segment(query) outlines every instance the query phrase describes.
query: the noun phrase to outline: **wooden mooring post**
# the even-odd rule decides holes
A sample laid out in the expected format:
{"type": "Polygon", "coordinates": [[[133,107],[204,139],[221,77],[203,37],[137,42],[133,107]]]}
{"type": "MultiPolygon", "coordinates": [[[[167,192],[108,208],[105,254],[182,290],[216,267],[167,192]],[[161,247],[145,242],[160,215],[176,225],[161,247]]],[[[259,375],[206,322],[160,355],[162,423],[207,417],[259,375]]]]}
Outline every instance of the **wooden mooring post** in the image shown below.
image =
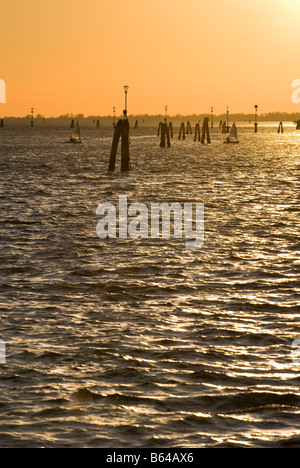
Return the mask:
{"type": "Polygon", "coordinates": [[[130,167],[129,148],[129,123],[128,119],[124,119],[123,121],[121,137],[121,171],[129,171],[130,167]]]}
{"type": "Polygon", "coordinates": [[[162,123],[161,126],[161,136],[160,147],[162,148],[166,147],[166,143],[167,143],[167,147],[169,147],[171,146],[170,141],[170,135],[169,128],[167,124],[168,123],[162,123]]]}
{"type": "Polygon", "coordinates": [[[135,121],[134,129],[138,129],[139,127],[138,120],[135,121]]]}
{"type": "Polygon", "coordinates": [[[281,122],[280,121],[279,126],[277,132],[278,133],[283,133],[284,132],[283,127],[283,123],[281,122]]]}
{"type": "Polygon", "coordinates": [[[297,123],[296,129],[299,130],[300,130],[300,120],[298,120],[297,123]]]}
{"type": "Polygon", "coordinates": [[[70,128],[74,128],[75,124],[74,119],[72,119],[70,126],[70,128]]]}
{"type": "Polygon", "coordinates": [[[190,123],[188,120],[186,130],[186,134],[192,134],[192,128],[190,123]]]}
{"type": "Polygon", "coordinates": [[[5,120],[1,119],[0,126],[2,129],[4,126],[4,121],[5,120]]]}
{"type": "Polygon", "coordinates": [[[209,130],[209,118],[204,118],[204,120],[202,128],[202,134],[201,143],[204,144],[205,142],[205,136],[208,144],[212,143],[211,142],[209,130]]]}
{"type": "Polygon", "coordinates": [[[196,123],[195,128],[195,132],[194,141],[197,141],[198,139],[199,143],[201,138],[200,131],[200,123],[196,123]]]}
{"type": "Polygon", "coordinates": [[[128,119],[120,119],[116,125],[115,128],[111,150],[110,157],[109,166],[108,171],[114,171],[115,169],[116,157],[119,141],[121,138],[121,171],[130,171],[129,142],[129,123],[128,119]]]}
{"type": "Polygon", "coordinates": [[[100,128],[100,122],[101,121],[97,120],[96,125],[97,128],[100,128]]]}
{"type": "Polygon", "coordinates": [[[180,140],[182,136],[183,141],[184,139],[185,141],[185,126],[183,122],[180,127],[180,130],[178,139],[180,140]]]}
{"type": "Polygon", "coordinates": [[[158,128],[157,136],[159,137],[161,132],[162,121],[161,123],[160,121],[158,128]]]}

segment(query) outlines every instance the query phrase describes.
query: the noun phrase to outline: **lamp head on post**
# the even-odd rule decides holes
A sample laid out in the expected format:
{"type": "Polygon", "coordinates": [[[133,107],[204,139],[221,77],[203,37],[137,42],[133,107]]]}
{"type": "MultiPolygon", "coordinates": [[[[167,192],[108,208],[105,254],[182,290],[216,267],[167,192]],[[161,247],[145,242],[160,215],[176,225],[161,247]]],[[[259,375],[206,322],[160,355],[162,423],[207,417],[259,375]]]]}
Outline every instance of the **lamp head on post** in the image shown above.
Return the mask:
{"type": "Polygon", "coordinates": [[[123,87],[125,94],[125,108],[123,112],[125,118],[127,118],[127,95],[129,88],[129,87],[130,86],[127,85],[123,86],[123,87]]]}
{"type": "Polygon", "coordinates": [[[256,105],[254,106],[255,110],[255,120],[254,127],[254,131],[256,134],[258,130],[257,126],[258,127],[257,117],[257,113],[258,105],[256,105]]]}

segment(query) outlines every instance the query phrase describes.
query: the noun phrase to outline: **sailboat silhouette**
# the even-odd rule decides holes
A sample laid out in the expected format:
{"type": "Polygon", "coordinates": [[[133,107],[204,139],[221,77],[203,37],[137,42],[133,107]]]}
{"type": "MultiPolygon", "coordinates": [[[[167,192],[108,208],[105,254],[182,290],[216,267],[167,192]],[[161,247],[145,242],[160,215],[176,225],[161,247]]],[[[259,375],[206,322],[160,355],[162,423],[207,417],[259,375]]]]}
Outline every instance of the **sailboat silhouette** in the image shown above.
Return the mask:
{"type": "Polygon", "coordinates": [[[82,143],[82,141],[80,135],[80,127],[78,121],[77,122],[74,128],[71,136],[70,137],[69,142],[72,143],[82,143]]]}
{"type": "Polygon", "coordinates": [[[239,143],[239,141],[237,137],[237,129],[235,124],[234,122],[230,130],[229,136],[225,139],[224,143],[239,143]]]}

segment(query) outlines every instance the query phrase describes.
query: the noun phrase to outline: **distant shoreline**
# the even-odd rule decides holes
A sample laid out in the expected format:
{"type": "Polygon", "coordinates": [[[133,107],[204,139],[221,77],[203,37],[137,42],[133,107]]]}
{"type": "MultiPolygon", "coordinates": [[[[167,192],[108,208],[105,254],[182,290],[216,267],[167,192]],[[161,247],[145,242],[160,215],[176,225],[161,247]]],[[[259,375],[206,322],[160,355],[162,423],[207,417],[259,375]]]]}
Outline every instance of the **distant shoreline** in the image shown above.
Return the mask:
{"type": "MultiPolygon", "coordinates": [[[[73,119],[83,122],[92,122],[98,120],[103,123],[112,121],[114,117],[111,115],[93,115],[85,116],[82,114],[66,114],[55,117],[48,117],[40,114],[34,115],[34,120],[44,122],[42,121],[60,122],[69,121],[73,119]]],[[[300,120],[300,113],[273,112],[258,115],[258,120],[262,122],[272,122],[289,121],[294,122],[300,120]]],[[[193,114],[185,115],[177,114],[168,116],[168,121],[179,122],[190,120],[192,122],[202,121],[206,117],[212,118],[210,113],[201,114],[193,114]]],[[[130,120],[138,120],[139,124],[144,122],[148,124],[152,122],[156,124],[158,121],[162,121],[165,117],[164,115],[133,114],[128,116],[130,120]]],[[[229,121],[244,122],[254,122],[255,117],[254,114],[247,114],[240,113],[236,114],[229,114],[229,121]]],[[[27,115],[22,117],[6,116],[0,116],[8,122],[14,122],[16,123],[31,120],[31,115],[27,115]]],[[[226,113],[218,115],[214,115],[213,118],[216,125],[221,121],[226,121],[227,117],[226,113]]],[[[116,116],[117,121],[122,116],[116,116]]]]}

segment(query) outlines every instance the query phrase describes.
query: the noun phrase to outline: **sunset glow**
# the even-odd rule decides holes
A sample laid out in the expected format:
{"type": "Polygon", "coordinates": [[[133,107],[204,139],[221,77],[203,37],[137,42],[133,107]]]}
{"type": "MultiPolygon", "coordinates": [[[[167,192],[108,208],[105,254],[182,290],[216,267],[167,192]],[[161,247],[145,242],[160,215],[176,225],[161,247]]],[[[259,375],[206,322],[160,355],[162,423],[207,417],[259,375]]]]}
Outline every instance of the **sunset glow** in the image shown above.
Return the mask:
{"type": "Polygon", "coordinates": [[[83,3],[76,0],[32,0],[29,4],[23,0],[12,0],[1,5],[2,31],[2,44],[0,78],[6,81],[7,103],[1,106],[2,114],[21,116],[28,114],[32,105],[37,113],[54,116],[66,113],[82,113],[86,115],[111,115],[113,106],[121,114],[123,105],[123,84],[129,83],[129,113],[164,113],[164,106],[168,105],[169,115],[208,112],[213,105],[216,113],[222,113],[229,104],[231,112],[252,112],[254,103],[258,103],[260,112],[284,111],[289,112],[300,111],[291,99],[291,83],[300,77],[298,58],[300,3],[292,0],[255,0],[250,2],[210,0],[160,1],[116,0],[112,2],[100,0],[87,0],[83,3]]]}

